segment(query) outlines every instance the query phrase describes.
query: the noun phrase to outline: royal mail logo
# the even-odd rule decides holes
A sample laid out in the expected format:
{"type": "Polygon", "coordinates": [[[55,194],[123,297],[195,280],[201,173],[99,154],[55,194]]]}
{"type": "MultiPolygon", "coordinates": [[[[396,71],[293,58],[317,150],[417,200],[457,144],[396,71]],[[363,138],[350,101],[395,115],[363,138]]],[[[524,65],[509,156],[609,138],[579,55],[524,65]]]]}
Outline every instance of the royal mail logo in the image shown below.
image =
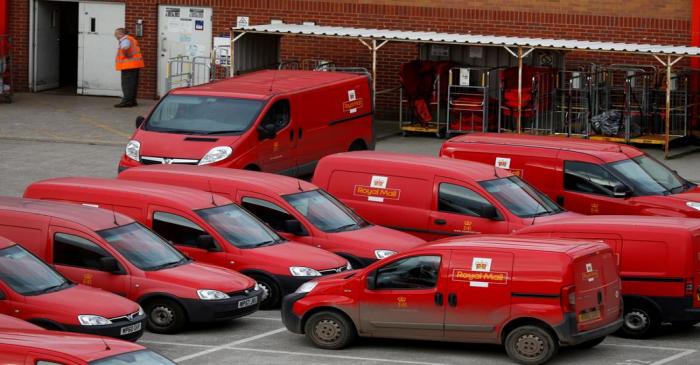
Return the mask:
{"type": "Polygon", "coordinates": [[[511,160],[510,158],[497,157],[495,161],[495,167],[501,168],[504,169],[508,169],[510,168],[511,160]]]}
{"type": "Polygon", "coordinates": [[[379,188],[384,189],[387,187],[388,181],[388,177],[382,176],[372,176],[371,183],[370,181],[370,186],[374,188],[379,188]]]}
{"type": "Polygon", "coordinates": [[[407,298],[402,296],[398,297],[397,298],[397,306],[400,307],[406,307],[408,306],[407,302],[407,298]]]}
{"type": "Polygon", "coordinates": [[[360,99],[351,100],[343,102],[343,110],[344,112],[355,113],[358,109],[363,108],[364,104],[364,102],[362,98],[358,98],[360,99]]]}
{"type": "Polygon", "coordinates": [[[453,269],[453,280],[457,281],[472,282],[477,282],[491,284],[506,284],[508,279],[508,274],[505,272],[492,272],[474,271],[466,269],[453,269]]]}
{"type": "Polygon", "coordinates": [[[471,271],[487,272],[491,270],[492,259],[490,258],[484,258],[474,257],[472,261],[472,266],[471,271]]]}
{"type": "Polygon", "coordinates": [[[355,185],[354,189],[353,194],[357,196],[362,196],[370,198],[373,197],[378,198],[382,198],[395,200],[399,200],[401,189],[390,189],[376,188],[369,186],[359,185],[355,185]]]}

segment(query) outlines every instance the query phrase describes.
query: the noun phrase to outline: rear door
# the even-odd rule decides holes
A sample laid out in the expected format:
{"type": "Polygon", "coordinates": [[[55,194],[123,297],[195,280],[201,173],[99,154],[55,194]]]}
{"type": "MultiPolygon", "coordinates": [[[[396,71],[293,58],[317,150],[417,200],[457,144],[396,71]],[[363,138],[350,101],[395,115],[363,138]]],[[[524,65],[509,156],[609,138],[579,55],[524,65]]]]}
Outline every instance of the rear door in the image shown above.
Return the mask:
{"type": "Polygon", "coordinates": [[[476,252],[468,250],[454,250],[451,256],[448,274],[445,319],[445,336],[447,340],[470,341],[476,342],[495,339],[498,333],[497,329],[510,317],[511,286],[513,262],[513,254],[502,252],[476,252]]]}
{"type": "Polygon", "coordinates": [[[605,250],[577,258],[573,262],[573,268],[576,300],[575,307],[579,331],[586,331],[613,322],[619,318],[621,309],[620,281],[614,255],[611,251],[605,250]]]}

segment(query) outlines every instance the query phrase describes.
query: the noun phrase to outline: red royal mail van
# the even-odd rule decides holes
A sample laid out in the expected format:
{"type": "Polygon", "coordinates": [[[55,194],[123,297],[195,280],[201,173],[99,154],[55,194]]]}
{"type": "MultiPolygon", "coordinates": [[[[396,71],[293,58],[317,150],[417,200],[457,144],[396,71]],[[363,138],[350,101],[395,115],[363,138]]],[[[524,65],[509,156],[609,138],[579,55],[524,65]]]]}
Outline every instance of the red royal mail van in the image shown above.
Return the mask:
{"type": "Polygon", "coordinates": [[[377,260],[419,245],[426,242],[414,236],[387,228],[370,224],[329,194],[310,183],[293,178],[266,173],[208,167],[159,165],[133,168],[120,174],[119,179],[146,181],[183,186],[203,190],[209,190],[227,197],[247,209],[287,238],[328,250],[348,259],[354,268],[363,267],[377,260]]]}
{"type": "Polygon", "coordinates": [[[634,147],[615,143],[543,136],[496,134],[470,134],[456,137],[445,142],[439,156],[484,163],[512,171],[542,191],[567,209],[584,214],[608,214],[653,215],[700,218],[700,189],[645,153],[634,147]]]}
{"type": "Polygon", "coordinates": [[[312,182],[335,196],[371,222],[414,234],[428,241],[449,236],[479,233],[508,233],[525,226],[570,215],[541,193],[510,173],[487,165],[418,155],[366,151],[336,154],[322,159],[319,163],[312,182]]]}
{"type": "Polygon", "coordinates": [[[318,348],[337,349],[347,345],[357,336],[399,338],[428,340],[503,344],[508,354],[513,360],[526,364],[542,364],[555,355],[560,344],[591,347],[601,343],[605,336],[619,329],[622,323],[621,314],[620,283],[613,253],[606,244],[544,239],[486,236],[469,238],[455,238],[410,250],[375,263],[364,269],[308,282],[284,299],[282,315],[285,326],[294,333],[304,333],[318,348]]]}
{"type": "Polygon", "coordinates": [[[54,332],[8,316],[0,315],[0,357],[3,365],[104,365],[127,364],[154,365],[174,365],[174,363],[164,357],[137,344],[108,338],[85,335],[54,332]]]}
{"type": "Polygon", "coordinates": [[[128,217],[110,210],[53,202],[14,198],[0,198],[0,234],[13,239],[56,268],[60,272],[71,280],[103,289],[136,301],[144,307],[148,320],[148,328],[152,331],[162,333],[173,333],[179,330],[188,322],[208,322],[232,319],[255,312],[262,295],[254,280],[234,271],[193,262],[152,232],[128,217]]]}
{"type": "Polygon", "coordinates": [[[605,216],[601,215],[562,220],[525,228],[517,234],[606,241],[618,256],[620,275],[623,282],[623,293],[625,311],[623,333],[630,337],[648,337],[654,334],[662,323],[669,322],[678,326],[691,326],[700,322],[700,220],[689,218],[650,217],[628,216],[605,216]]]}
{"type": "Polygon", "coordinates": [[[314,277],[349,270],[350,266],[347,260],[325,250],[286,240],[252,215],[226,198],[207,192],[181,187],[132,181],[94,178],[59,178],[32,183],[25,191],[25,197],[65,201],[94,205],[128,215],[172,243],[188,256],[198,261],[239,271],[255,279],[263,289],[260,307],[267,308],[277,305],[284,295],[294,291],[298,286],[314,277]]]}
{"type": "Polygon", "coordinates": [[[188,88],[175,89],[167,94],[146,118],[139,117],[136,122],[137,128],[119,164],[119,171],[143,164],[175,164],[210,165],[233,168],[241,168],[294,175],[311,174],[316,163],[321,157],[336,152],[374,148],[372,103],[368,77],[348,73],[289,70],[255,72],[229,79],[188,88]]]}
{"type": "MultiPolygon", "coordinates": [[[[0,314],[5,314],[26,320],[47,329],[97,334],[136,341],[141,336],[146,318],[139,305],[129,300],[99,289],[73,283],[19,245],[0,236],[0,314]]],[[[2,224],[7,224],[3,218],[2,224]]]]}

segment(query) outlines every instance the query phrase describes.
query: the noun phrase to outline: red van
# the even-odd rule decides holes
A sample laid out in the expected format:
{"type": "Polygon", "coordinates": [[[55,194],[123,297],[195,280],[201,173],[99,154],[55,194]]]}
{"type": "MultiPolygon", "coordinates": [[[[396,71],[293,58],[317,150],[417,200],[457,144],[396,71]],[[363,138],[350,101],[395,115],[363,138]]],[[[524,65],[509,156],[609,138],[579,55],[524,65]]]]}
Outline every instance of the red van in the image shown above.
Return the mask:
{"type": "Polygon", "coordinates": [[[225,196],[239,204],[287,238],[328,250],[346,258],[354,268],[363,267],[375,261],[424,243],[425,241],[409,234],[368,223],[332,196],[314,185],[294,178],[266,173],[208,167],[159,165],[133,168],[120,174],[119,179],[146,181],[183,186],[212,192],[225,196]]]}
{"type": "Polygon", "coordinates": [[[371,222],[410,233],[427,240],[431,240],[451,236],[480,233],[509,233],[524,226],[572,215],[561,208],[547,197],[517,177],[507,172],[487,165],[418,155],[367,151],[335,154],[324,158],[318,164],[312,182],[335,196],[371,222]]]}
{"type": "Polygon", "coordinates": [[[43,329],[30,323],[0,314],[0,357],[3,365],[105,365],[128,364],[155,365],[174,365],[174,363],[164,357],[137,344],[101,337],[78,334],[59,333],[43,329]]]}
{"type": "Polygon", "coordinates": [[[509,356],[515,361],[526,364],[542,364],[555,355],[560,344],[592,347],[603,341],[604,337],[620,328],[622,311],[619,280],[613,252],[606,244],[546,239],[532,239],[516,237],[483,236],[479,237],[448,239],[401,253],[360,270],[308,282],[284,299],[282,315],[285,326],[294,333],[303,333],[318,347],[336,350],[347,345],[357,336],[503,344],[509,356]]]}
{"type": "Polygon", "coordinates": [[[149,228],[173,244],[188,256],[197,261],[236,270],[255,279],[262,289],[261,308],[275,307],[285,294],[293,292],[298,286],[316,276],[344,271],[351,268],[347,260],[324,250],[284,239],[249,213],[226,198],[212,193],[181,187],[132,181],[94,178],[58,178],[33,183],[25,190],[25,197],[88,204],[123,213],[149,228]]]}
{"type": "Polygon", "coordinates": [[[623,284],[622,294],[624,299],[625,321],[622,329],[624,336],[641,338],[652,336],[662,323],[669,322],[679,327],[692,326],[700,322],[700,220],[689,218],[650,217],[628,216],[605,216],[601,215],[568,219],[525,228],[516,234],[606,241],[618,257],[620,274],[623,284]]]}
{"type": "Polygon", "coordinates": [[[439,156],[484,163],[511,171],[542,191],[568,210],[584,214],[653,215],[700,218],[700,189],[694,184],[689,182],[667,167],[642,151],[631,146],[607,142],[543,136],[497,134],[470,134],[456,137],[444,142],[439,156]]]}
{"type": "Polygon", "coordinates": [[[193,87],[172,90],[161,100],[146,118],[140,117],[136,119],[136,130],[119,164],[119,171],[143,164],[172,164],[211,165],[296,175],[311,174],[316,163],[323,156],[340,151],[374,149],[374,133],[371,90],[368,77],[348,73],[289,70],[265,70],[193,87]]]}
{"type": "MultiPolygon", "coordinates": [[[[73,283],[18,244],[0,236],[0,314],[10,315],[33,323],[47,329],[96,334],[135,341],[141,337],[146,316],[139,305],[127,299],[105,291],[87,286],[73,283]]],[[[7,224],[3,218],[2,225],[7,224]]]]}
{"type": "Polygon", "coordinates": [[[103,289],[138,302],[145,310],[148,320],[147,325],[149,330],[160,333],[173,333],[178,331],[188,322],[209,322],[233,319],[255,312],[263,293],[254,280],[234,271],[193,262],[158,236],[127,216],[103,209],[59,203],[16,198],[0,198],[0,234],[12,239],[21,244],[44,261],[51,264],[70,280],[103,289]]]}

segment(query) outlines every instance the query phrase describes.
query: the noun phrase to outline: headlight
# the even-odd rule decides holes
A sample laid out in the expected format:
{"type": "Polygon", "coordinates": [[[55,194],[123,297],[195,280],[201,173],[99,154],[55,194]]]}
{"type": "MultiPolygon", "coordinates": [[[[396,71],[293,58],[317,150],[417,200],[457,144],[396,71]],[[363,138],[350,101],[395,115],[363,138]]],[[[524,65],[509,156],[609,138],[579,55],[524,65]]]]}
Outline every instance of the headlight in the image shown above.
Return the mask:
{"type": "Polygon", "coordinates": [[[321,273],[314,269],[306,267],[294,267],[294,266],[289,268],[290,271],[293,276],[321,276],[321,273]]]}
{"type": "Polygon", "coordinates": [[[145,313],[142,307],[140,305],[139,307],[138,316],[141,316],[145,314],[145,313]]]}
{"type": "Polygon", "coordinates": [[[375,254],[376,258],[380,260],[391,256],[397,253],[396,251],[388,250],[383,250],[379,249],[381,250],[375,250],[375,254]]]}
{"type": "Polygon", "coordinates": [[[213,163],[221,161],[229,157],[232,153],[232,148],[227,146],[219,146],[213,148],[200,160],[199,165],[204,165],[213,163]]]}
{"type": "Polygon", "coordinates": [[[687,206],[697,210],[700,210],[700,203],[698,202],[687,202],[686,204],[687,206]]]}
{"type": "Polygon", "coordinates": [[[215,290],[201,289],[202,290],[197,290],[197,293],[200,299],[205,300],[217,300],[230,298],[227,294],[220,291],[215,290]]]}
{"type": "Polygon", "coordinates": [[[140,160],[140,142],[134,140],[130,140],[127,144],[125,149],[125,153],[127,157],[133,160],[138,161],[140,160]]]}
{"type": "Polygon", "coordinates": [[[254,289],[254,291],[258,291],[260,288],[258,283],[256,281],[255,283],[253,291],[254,289]]]}
{"type": "Polygon", "coordinates": [[[81,325],[86,326],[108,325],[113,323],[110,320],[98,315],[80,315],[79,314],[78,319],[81,325]]]}
{"type": "Polygon", "coordinates": [[[310,282],[305,282],[305,283],[298,287],[295,293],[308,293],[312,291],[317,285],[318,283],[315,281],[308,281],[310,282]]]}
{"type": "Polygon", "coordinates": [[[353,270],[353,268],[350,262],[347,262],[346,266],[346,270],[353,270]]]}

